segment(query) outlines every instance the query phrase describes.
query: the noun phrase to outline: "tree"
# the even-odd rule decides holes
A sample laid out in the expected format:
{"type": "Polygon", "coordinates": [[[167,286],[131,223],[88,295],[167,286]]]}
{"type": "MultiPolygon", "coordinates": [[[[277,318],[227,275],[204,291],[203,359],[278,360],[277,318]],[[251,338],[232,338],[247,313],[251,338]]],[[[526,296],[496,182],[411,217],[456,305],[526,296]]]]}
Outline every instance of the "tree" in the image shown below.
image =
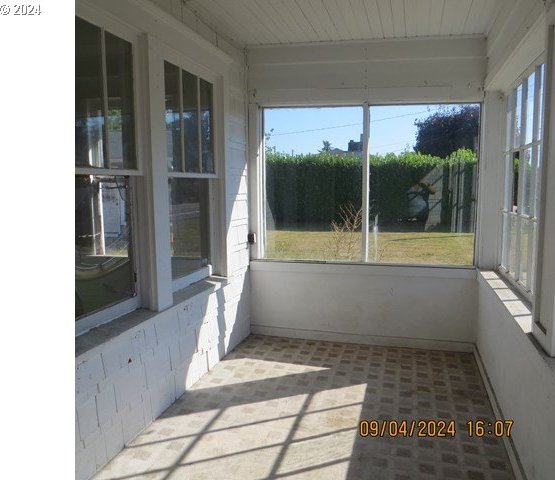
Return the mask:
{"type": "Polygon", "coordinates": [[[330,152],[331,150],[331,142],[327,141],[328,140],[323,140],[323,147],[320,151],[320,153],[325,152],[330,152]]]}
{"type": "Polygon", "coordinates": [[[269,145],[270,140],[272,135],[274,131],[274,127],[267,132],[264,133],[265,141],[265,151],[267,155],[271,153],[275,153],[276,149],[275,145],[273,147],[269,145]]]}
{"type": "Polygon", "coordinates": [[[445,158],[459,149],[465,148],[476,150],[479,132],[479,127],[480,109],[478,105],[465,105],[457,107],[442,109],[423,120],[416,120],[415,124],[418,130],[416,142],[415,151],[424,154],[428,154],[445,158]]]}

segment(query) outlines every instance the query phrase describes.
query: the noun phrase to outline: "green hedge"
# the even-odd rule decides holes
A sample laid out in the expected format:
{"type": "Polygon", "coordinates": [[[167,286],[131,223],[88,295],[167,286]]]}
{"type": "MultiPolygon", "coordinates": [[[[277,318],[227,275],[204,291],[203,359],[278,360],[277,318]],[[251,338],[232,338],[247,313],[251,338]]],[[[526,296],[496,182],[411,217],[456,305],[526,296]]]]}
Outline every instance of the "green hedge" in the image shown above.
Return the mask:
{"type": "MultiPolygon", "coordinates": [[[[362,161],[356,154],[336,155],[326,153],[303,155],[289,155],[281,153],[268,152],[266,156],[266,182],[268,206],[277,226],[292,226],[296,224],[311,225],[328,225],[333,219],[337,220],[341,206],[351,204],[357,206],[361,205],[362,161]]],[[[463,171],[470,172],[477,159],[471,150],[459,150],[446,159],[412,152],[405,152],[398,155],[392,153],[381,156],[370,156],[370,193],[371,217],[379,213],[379,220],[382,225],[394,222],[403,216],[407,206],[407,189],[417,181],[421,180],[437,166],[443,170],[443,191],[448,192],[449,166],[459,166],[463,171]]],[[[472,182],[466,181],[464,190],[472,189],[472,182]]]]}

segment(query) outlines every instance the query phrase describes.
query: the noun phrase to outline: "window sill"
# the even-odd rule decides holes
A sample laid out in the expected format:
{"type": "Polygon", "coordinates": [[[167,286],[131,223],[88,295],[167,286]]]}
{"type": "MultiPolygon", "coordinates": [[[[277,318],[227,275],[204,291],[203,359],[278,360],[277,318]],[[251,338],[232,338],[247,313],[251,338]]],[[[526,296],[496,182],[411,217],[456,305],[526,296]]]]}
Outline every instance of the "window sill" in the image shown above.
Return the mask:
{"type": "MultiPolygon", "coordinates": [[[[143,323],[162,313],[162,311],[157,312],[144,309],[138,309],[104,324],[94,328],[75,338],[75,357],[78,358],[86,353],[90,353],[104,344],[126,333],[131,333],[136,329],[138,330],[143,323]]],[[[188,301],[201,294],[209,294],[221,289],[228,283],[227,278],[223,277],[212,276],[173,293],[173,305],[164,311],[175,308],[182,303],[188,301]]]]}
{"type": "Polygon", "coordinates": [[[484,271],[478,270],[478,280],[484,285],[488,286],[492,292],[502,304],[506,311],[519,326],[524,333],[528,334],[532,332],[532,321],[531,304],[515,287],[498,273],[494,271],[484,271]]]}
{"type": "Polygon", "coordinates": [[[523,297],[521,293],[498,273],[490,270],[478,270],[478,282],[490,291],[494,295],[501,305],[508,317],[513,320],[518,327],[518,331],[522,333],[526,338],[529,346],[544,363],[555,373],[555,358],[548,356],[532,334],[532,317],[531,304],[523,297]]]}
{"type": "Polygon", "coordinates": [[[428,277],[436,278],[465,279],[476,279],[476,268],[471,266],[428,265],[384,264],[356,262],[346,262],[291,260],[263,259],[265,260],[251,260],[249,268],[253,271],[278,272],[300,273],[347,274],[378,276],[428,277]]]}

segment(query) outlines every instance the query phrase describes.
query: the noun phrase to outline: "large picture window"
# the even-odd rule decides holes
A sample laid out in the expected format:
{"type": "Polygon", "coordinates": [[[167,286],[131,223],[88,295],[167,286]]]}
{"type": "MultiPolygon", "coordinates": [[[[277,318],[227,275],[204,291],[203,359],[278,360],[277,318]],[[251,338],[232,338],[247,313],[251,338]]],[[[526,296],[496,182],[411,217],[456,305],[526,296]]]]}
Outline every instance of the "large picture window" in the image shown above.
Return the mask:
{"type": "Polygon", "coordinates": [[[266,200],[265,257],[272,259],[311,260],[436,265],[473,266],[480,112],[480,104],[432,104],[358,107],[306,108],[268,108],[264,109],[266,200]],[[368,115],[367,152],[363,130],[365,110],[368,115]],[[365,182],[366,166],[369,179],[365,182]]]}
{"type": "Polygon", "coordinates": [[[196,279],[210,274],[210,181],[216,177],[215,172],[213,126],[213,85],[201,78],[190,73],[167,61],[164,64],[166,145],[169,183],[171,261],[174,289],[186,286],[188,278],[196,279]]]}
{"type": "Polygon", "coordinates": [[[132,68],[132,44],[81,19],[76,18],[75,140],[75,313],[76,320],[136,296],[135,275],[132,250],[132,183],[129,170],[136,169],[132,68]]]}
{"type": "Polygon", "coordinates": [[[507,98],[507,138],[504,156],[505,167],[504,198],[502,213],[502,229],[500,270],[512,280],[530,299],[533,295],[538,224],[540,174],[542,162],[542,133],[544,74],[545,68],[543,64],[530,71],[507,98]]]}

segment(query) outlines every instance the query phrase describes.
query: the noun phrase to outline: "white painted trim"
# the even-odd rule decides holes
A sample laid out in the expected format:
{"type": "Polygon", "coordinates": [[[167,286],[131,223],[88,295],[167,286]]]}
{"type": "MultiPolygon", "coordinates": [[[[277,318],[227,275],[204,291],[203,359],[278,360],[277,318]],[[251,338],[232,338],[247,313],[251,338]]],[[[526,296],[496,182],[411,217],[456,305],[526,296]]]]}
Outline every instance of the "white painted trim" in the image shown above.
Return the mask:
{"type": "Polygon", "coordinates": [[[264,223],[265,211],[265,182],[264,178],[265,166],[265,154],[263,110],[256,104],[250,104],[248,107],[248,179],[249,183],[248,196],[249,218],[249,230],[256,235],[256,243],[250,246],[251,259],[260,259],[264,257],[265,247],[265,227],[264,223]]]}
{"type": "Polygon", "coordinates": [[[114,168],[109,169],[109,168],[83,167],[79,167],[75,166],[75,175],[83,175],[106,176],[143,176],[143,172],[139,170],[120,169],[114,168]]]}
{"type": "Polygon", "coordinates": [[[503,150],[505,135],[505,102],[502,93],[497,91],[487,92],[482,106],[480,140],[480,153],[478,165],[479,172],[478,177],[478,200],[476,216],[477,224],[475,239],[475,264],[482,268],[495,268],[498,263],[498,253],[501,225],[499,212],[502,207],[502,184],[498,181],[502,178],[503,163],[499,158],[499,152],[503,150]]]}
{"type": "Polygon", "coordinates": [[[218,178],[218,174],[206,173],[183,172],[179,172],[172,171],[168,172],[168,177],[171,178],[186,178],[207,179],[214,179],[218,178]]]}
{"type": "Polygon", "coordinates": [[[312,340],[317,340],[382,346],[416,348],[420,349],[465,352],[472,352],[474,347],[472,343],[466,342],[460,342],[430,339],[371,335],[353,334],[338,332],[314,330],[267,326],[255,324],[251,324],[251,332],[255,334],[291,338],[298,338],[312,340]]]}
{"type": "Polygon", "coordinates": [[[147,228],[147,253],[146,257],[149,267],[149,308],[156,311],[161,311],[173,304],[172,291],[170,237],[169,210],[168,173],[166,150],[166,138],[164,116],[164,105],[165,93],[163,59],[159,54],[159,40],[146,33],[144,43],[146,53],[145,74],[148,79],[147,110],[146,114],[149,124],[148,164],[145,174],[147,209],[145,213],[147,228]]]}
{"type": "Polygon", "coordinates": [[[551,356],[555,356],[555,277],[553,273],[555,265],[555,248],[553,244],[553,235],[555,231],[555,213],[554,190],[547,187],[555,185],[555,95],[553,91],[555,87],[555,4],[552,3],[549,9],[546,22],[547,25],[545,39],[547,58],[545,69],[545,101],[544,105],[542,159],[539,214],[538,237],[537,271],[535,278],[535,295],[533,333],[535,337],[542,346],[551,356]]]}
{"type": "Polygon", "coordinates": [[[467,36],[419,37],[388,39],[380,39],[334,42],[301,43],[285,45],[271,45],[247,46],[247,64],[252,65],[263,65],[304,64],[334,62],[349,63],[363,60],[367,62],[387,62],[403,60],[417,60],[428,59],[440,61],[447,59],[460,58],[471,59],[486,58],[486,38],[482,35],[471,35],[467,36]]]}
{"type": "Polygon", "coordinates": [[[228,78],[224,74],[217,77],[213,85],[213,124],[213,145],[215,177],[209,180],[209,198],[210,223],[209,227],[210,243],[210,260],[214,273],[223,277],[228,277],[228,251],[227,234],[228,228],[227,224],[226,169],[225,161],[228,157],[228,153],[226,133],[227,101],[227,93],[228,78]]]}
{"type": "Polygon", "coordinates": [[[90,314],[77,319],[75,325],[75,335],[78,336],[83,334],[94,328],[112,321],[141,307],[141,300],[137,295],[103,308],[90,314]]]}
{"type": "Polygon", "coordinates": [[[173,280],[172,285],[172,293],[176,292],[183,289],[192,284],[202,280],[212,275],[212,265],[208,265],[188,274],[173,280]]]}
{"type": "MultiPolygon", "coordinates": [[[[499,404],[492,385],[476,345],[473,345],[472,351],[489,400],[494,414],[494,419],[506,419],[499,404]]],[[[511,438],[503,436],[503,442],[508,455],[515,478],[515,480],[527,480],[515,446],[511,438]]]]}
{"type": "Polygon", "coordinates": [[[362,166],[362,190],[361,195],[362,199],[361,250],[361,258],[363,262],[368,262],[369,213],[370,183],[370,150],[369,146],[370,138],[370,108],[368,102],[363,103],[363,143],[362,166]]]}
{"type": "Polygon", "coordinates": [[[255,88],[249,91],[251,103],[256,103],[266,108],[285,107],[290,107],[353,106],[361,106],[366,100],[372,99],[372,105],[385,104],[393,105],[455,103],[478,103],[483,101],[484,95],[481,85],[460,86],[452,85],[429,85],[427,86],[416,86],[398,87],[392,86],[357,88],[311,88],[269,89],[259,90],[255,88]]]}
{"type": "Polygon", "coordinates": [[[358,263],[291,261],[259,260],[254,260],[250,264],[251,271],[321,274],[348,274],[366,276],[393,276],[406,277],[458,279],[476,279],[476,267],[461,267],[410,265],[358,263]]]}
{"type": "Polygon", "coordinates": [[[492,31],[488,38],[487,46],[488,64],[488,71],[484,83],[486,90],[501,90],[507,93],[512,89],[514,80],[530,65],[530,60],[536,58],[542,53],[543,45],[543,37],[545,29],[545,16],[541,12],[538,2],[530,2],[526,0],[520,3],[537,4],[528,13],[528,18],[518,17],[519,12],[511,11],[505,21],[505,25],[500,27],[499,31],[492,31]],[[503,44],[498,42],[504,40],[503,44]],[[509,18],[512,14],[514,18],[509,18]]]}

